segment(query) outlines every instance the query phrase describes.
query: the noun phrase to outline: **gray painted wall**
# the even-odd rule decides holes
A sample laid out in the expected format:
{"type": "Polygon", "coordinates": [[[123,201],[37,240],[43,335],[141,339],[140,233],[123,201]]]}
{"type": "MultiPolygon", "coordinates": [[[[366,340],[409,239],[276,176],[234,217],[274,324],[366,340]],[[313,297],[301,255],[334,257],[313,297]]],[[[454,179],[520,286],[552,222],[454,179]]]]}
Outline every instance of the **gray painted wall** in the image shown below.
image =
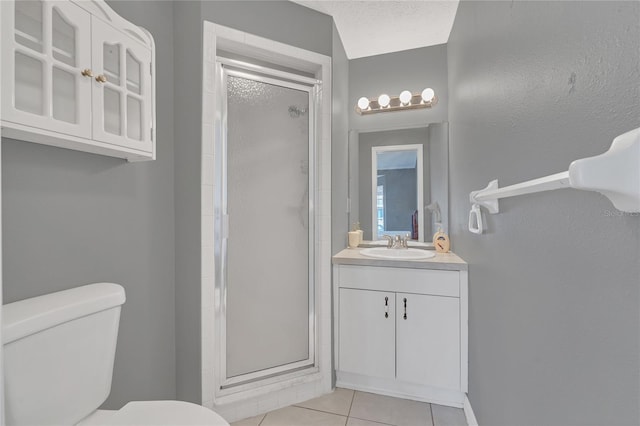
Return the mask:
{"type": "MultiPolygon", "coordinates": [[[[332,236],[331,247],[332,255],[347,247],[347,233],[349,229],[348,216],[349,172],[348,168],[349,150],[348,138],[349,128],[349,61],[334,22],[332,28],[332,113],[331,156],[332,167],[331,172],[331,220],[332,236]]],[[[334,342],[333,327],[332,328],[332,366],[335,361],[333,346],[334,342]]],[[[335,386],[335,372],[332,372],[332,382],[335,386]]]]}
{"type": "Polygon", "coordinates": [[[430,123],[448,121],[447,45],[434,46],[356,59],[349,61],[349,124],[351,129],[363,130],[377,130],[416,126],[430,123]],[[433,88],[439,100],[434,108],[361,116],[354,111],[357,100],[362,96],[374,98],[383,93],[396,97],[405,89],[417,94],[427,87],[433,88]]]}
{"type": "MultiPolygon", "coordinates": [[[[371,216],[369,204],[364,204],[368,207],[362,211],[363,200],[357,201],[363,171],[359,170],[358,147],[358,135],[356,131],[366,132],[408,128],[426,125],[430,123],[439,123],[448,121],[448,87],[447,64],[447,45],[434,46],[350,60],[348,64],[349,81],[348,86],[348,102],[346,106],[349,118],[349,129],[353,131],[348,141],[348,186],[351,199],[351,222],[355,222],[359,216],[361,224],[369,224],[369,239],[371,235],[370,226],[371,216]],[[421,92],[426,86],[434,89],[439,99],[438,104],[430,109],[408,111],[361,116],[355,112],[355,105],[361,96],[372,98],[384,93],[397,96],[402,90],[409,90],[413,92],[421,92]]],[[[430,229],[425,238],[430,241],[430,229]]],[[[368,171],[366,182],[370,182],[368,171]]],[[[334,168],[342,166],[333,164],[334,168]]],[[[430,223],[428,215],[426,223],[430,223]]]]}
{"type": "Polygon", "coordinates": [[[200,183],[201,161],[201,92],[202,34],[200,2],[192,1],[178,1],[173,3],[175,60],[174,64],[175,112],[174,138],[175,168],[174,190],[175,194],[175,233],[176,255],[175,259],[176,381],[176,394],[178,399],[197,403],[201,402],[200,290],[201,264],[200,250],[201,246],[201,191],[200,183]]]}
{"type": "MultiPolygon", "coordinates": [[[[449,124],[446,122],[428,126],[429,137],[429,165],[431,178],[429,179],[430,189],[430,199],[426,200],[425,205],[433,202],[437,202],[441,211],[440,219],[440,223],[444,232],[448,232],[449,226],[449,145],[449,124]]],[[[437,216],[433,213],[429,213],[425,215],[425,221],[431,225],[431,230],[434,233],[438,231],[440,225],[436,225],[437,221],[437,216]]],[[[432,235],[425,235],[426,240],[432,240],[432,235]]]]}
{"type": "Polygon", "coordinates": [[[470,263],[470,400],[480,425],[639,425],[639,354],[640,215],[618,213],[606,198],[596,193],[569,189],[500,200],[500,214],[487,216],[488,233],[479,237],[466,231],[470,191],[483,188],[491,178],[499,178],[502,186],[566,170],[572,160],[606,152],[615,136],[640,125],[640,2],[500,2],[461,2],[448,46],[452,238],[457,252],[470,263]]]}
{"type": "Polygon", "coordinates": [[[316,11],[289,1],[278,0],[232,1],[202,1],[202,18],[206,20],[262,37],[326,55],[331,57],[332,51],[332,18],[316,11]]]}
{"type": "Polygon", "coordinates": [[[173,127],[173,72],[172,5],[166,2],[130,2],[109,2],[113,8],[124,17],[150,30],[157,44],[157,161],[129,164],[123,160],[2,138],[3,287],[5,303],[90,283],[104,281],[120,283],[126,288],[127,300],[122,310],[111,395],[104,408],[119,408],[130,400],[175,399],[174,264],[173,127]]]}
{"type": "Polygon", "coordinates": [[[175,131],[176,265],[176,353],[177,395],[179,399],[195,402],[201,402],[200,286],[201,267],[200,252],[200,207],[201,203],[200,174],[201,81],[202,23],[205,20],[298,47],[331,56],[332,50],[332,19],[328,16],[288,1],[195,1],[186,0],[174,2],[175,86],[176,100],[175,131]]]}
{"type": "Polygon", "coordinates": [[[332,38],[332,82],[333,86],[332,97],[332,161],[332,182],[331,186],[332,192],[332,216],[331,221],[332,225],[332,255],[347,247],[348,215],[348,159],[349,105],[349,63],[341,40],[334,23],[333,25],[332,38]]]}

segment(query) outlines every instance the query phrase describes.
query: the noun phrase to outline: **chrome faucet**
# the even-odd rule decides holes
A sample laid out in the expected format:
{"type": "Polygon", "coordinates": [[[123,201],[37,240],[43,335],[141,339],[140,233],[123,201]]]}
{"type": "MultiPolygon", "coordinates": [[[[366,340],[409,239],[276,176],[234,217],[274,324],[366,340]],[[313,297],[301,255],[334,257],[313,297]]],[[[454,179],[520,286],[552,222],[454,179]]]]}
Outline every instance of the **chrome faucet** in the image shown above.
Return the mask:
{"type": "Polygon", "coordinates": [[[408,249],[408,240],[410,237],[409,233],[404,236],[396,235],[397,236],[383,235],[383,236],[387,241],[387,248],[392,249],[408,249]]]}

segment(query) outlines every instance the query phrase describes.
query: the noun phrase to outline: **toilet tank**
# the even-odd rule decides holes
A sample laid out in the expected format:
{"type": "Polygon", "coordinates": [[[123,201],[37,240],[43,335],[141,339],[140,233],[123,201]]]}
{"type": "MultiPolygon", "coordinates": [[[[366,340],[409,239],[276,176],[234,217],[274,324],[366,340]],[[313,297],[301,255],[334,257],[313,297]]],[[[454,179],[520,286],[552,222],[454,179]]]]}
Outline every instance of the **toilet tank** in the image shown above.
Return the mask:
{"type": "Polygon", "coordinates": [[[5,413],[7,425],[73,425],[97,409],[106,399],[110,392],[121,305],[125,302],[125,293],[122,286],[110,283],[96,283],[3,305],[2,318],[5,372],[5,413]]]}

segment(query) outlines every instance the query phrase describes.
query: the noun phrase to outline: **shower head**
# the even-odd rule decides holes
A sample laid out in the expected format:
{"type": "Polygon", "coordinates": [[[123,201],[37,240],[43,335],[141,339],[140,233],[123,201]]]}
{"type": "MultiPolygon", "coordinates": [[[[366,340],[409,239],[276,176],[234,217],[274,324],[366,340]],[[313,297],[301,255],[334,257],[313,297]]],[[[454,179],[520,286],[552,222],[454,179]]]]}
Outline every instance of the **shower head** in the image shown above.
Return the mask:
{"type": "Polygon", "coordinates": [[[301,115],[305,115],[308,111],[308,107],[300,108],[294,105],[290,105],[288,109],[289,114],[291,118],[297,118],[301,116],[301,115]]]}

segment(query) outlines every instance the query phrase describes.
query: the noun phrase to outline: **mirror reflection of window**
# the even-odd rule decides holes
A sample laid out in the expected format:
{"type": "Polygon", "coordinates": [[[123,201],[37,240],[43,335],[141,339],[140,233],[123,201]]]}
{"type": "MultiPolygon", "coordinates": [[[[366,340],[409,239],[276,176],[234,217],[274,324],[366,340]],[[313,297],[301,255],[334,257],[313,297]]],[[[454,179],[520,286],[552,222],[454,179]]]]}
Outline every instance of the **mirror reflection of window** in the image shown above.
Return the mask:
{"type": "Polygon", "coordinates": [[[372,147],[372,170],[373,196],[376,201],[373,216],[374,239],[379,239],[384,235],[394,235],[408,236],[414,240],[422,240],[423,236],[421,213],[423,184],[422,165],[422,145],[406,145],[404,146],[380,146],[372,147]]]}
{"type": "Polygon", "coordinates": [[[381,185],[379,181],[377,188],[376,204],[377,208],[377,222],[378,234],[382,235],[385,231],[384,214],[385,214],[384,195],[384,177],[382,176],[383,181],[381,185]]]}

